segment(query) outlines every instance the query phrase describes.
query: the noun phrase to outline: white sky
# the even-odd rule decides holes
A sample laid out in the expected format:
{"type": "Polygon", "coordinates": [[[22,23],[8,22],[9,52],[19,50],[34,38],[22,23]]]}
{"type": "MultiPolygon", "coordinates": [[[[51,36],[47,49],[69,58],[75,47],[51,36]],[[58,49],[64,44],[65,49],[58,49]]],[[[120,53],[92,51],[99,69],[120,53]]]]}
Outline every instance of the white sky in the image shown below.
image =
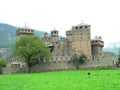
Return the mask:
{"type": "Polygon", "coordinates": [[[95,35],[99,36],[103,36],[102,37],[106,44],[106,42],[119,42],[120,40],[120,0],[0,0],[0,22],[3,23],[7,23],[15,26],[22,27],[23,27],[25,22],[27,22],[27,26],[28,26],[34,29],[45,31],[49,32],[54,29],[54,27],[58,30],[60,35],[65,36],[65,31],[71,29],[72,26],[80,24],[82,21],[82,19],[84,23],[92,25],[91,26],[91,35],[93,39],[95,35]]]}

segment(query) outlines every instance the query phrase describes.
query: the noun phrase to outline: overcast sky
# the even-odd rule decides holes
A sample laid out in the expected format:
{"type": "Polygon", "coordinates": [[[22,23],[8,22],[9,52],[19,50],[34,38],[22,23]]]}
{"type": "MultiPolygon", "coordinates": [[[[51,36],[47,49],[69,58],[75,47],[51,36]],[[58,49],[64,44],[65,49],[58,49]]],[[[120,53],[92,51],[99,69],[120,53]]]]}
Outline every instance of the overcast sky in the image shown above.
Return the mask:
{"type": "Polygon", "coordinates": [[[0,0],[0,22],[3,23],[7,23],[15,26],[22,27],[23,27],[25,22],[27,22],[27,26],[34,29],[45,31],[49,32],[54,29],[54,27],[58,30],[60,35],[65,36],[65,31],[71,29],[72,26],[77,25],[83,22],[91,25],[91,35],[93,39],[96,35],[98,36],[102,36],[102,38],[105,42],[119,42],[120,40],[120,0],[0,0]]]}

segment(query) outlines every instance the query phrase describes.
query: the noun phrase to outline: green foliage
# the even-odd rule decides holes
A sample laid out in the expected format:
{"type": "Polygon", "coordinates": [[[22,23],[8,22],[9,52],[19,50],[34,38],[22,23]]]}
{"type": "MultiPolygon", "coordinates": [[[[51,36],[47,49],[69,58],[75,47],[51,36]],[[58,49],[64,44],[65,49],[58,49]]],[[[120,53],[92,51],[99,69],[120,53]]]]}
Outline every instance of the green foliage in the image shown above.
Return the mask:
{"type": "Polygon", "coordinates": [[[109,70],[114,68],[111,66],[100,66],[102,67],[98,67],[97,70],[105,70],[109,69],[109,70]]]}
{"type": "Polygon", "coordinates": [[[120,50],[118,53],[118,59],[116,61],[116,66],[119,67],[120,61],[120,50]]]}
{"type": "Polygon", "coordinates": [[[6,60],[4,59],[0,59],[0,67],[5,67],[6,65],[6,60]]]}
{"type": "Polygon", "coordinates": [[[118,64],[119,64],[119,60],[115,60],[115,63],[118,64]]]}
{"type": "Polygon", "coordinates": [[[75,53],[76,54],[73,54],[72,58],[71,56],[71,61],[75,64],[77,71],[79,69],[79,65],[84,63],[87,58],[85,54],[83,53],[82,53],[79,55],[75,53]]]}
{"type": "Polygon", "coordinates": [[[51,54],[49,48],[46,46],[45,45],[39,37],[35,36],[31,36],[29,37],[21,37],[16,43],[15,50],[15,54],[24,58],[25,58],[25,62],[27,63],[29,70],[30,73],[31,69],[30,71],[31,67],[37,64],[45,58],[47,61],[51,56],[51,54]]]}
{"type": "Polygon", "coordinates": [[[90,70],[92,71],[85,70],[81,70],[83,71],[71,71],[53,72],[42,73],[28,74],[23,74],[5,75],[0,75],[0,89],[3,90],[119,90],[120,88],[120,70],[90,70]],[[92,73],[91,74],[90,79],[87,74],[88,72],[92,73]]]}
{"type": "Polygon", "coordinates": [[[118,53],[118,60],[120,60],[120,50],[118,53]]]}

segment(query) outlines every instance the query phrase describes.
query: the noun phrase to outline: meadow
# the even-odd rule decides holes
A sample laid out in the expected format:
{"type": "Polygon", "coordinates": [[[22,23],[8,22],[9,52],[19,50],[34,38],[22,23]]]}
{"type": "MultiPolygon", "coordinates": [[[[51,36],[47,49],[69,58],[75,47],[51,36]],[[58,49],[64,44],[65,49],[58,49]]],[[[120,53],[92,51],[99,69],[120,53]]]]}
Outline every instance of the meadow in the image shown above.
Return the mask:
{"type": "Polygon", "coordinates": [[[120,70],[80,70],[78,71],[65,71],[49,72],[41,73],[23,74],[14,74],[4,75],[0,75],[0,90],[120,90],[120,70]],[[90,76],[89,77],[88,72],[90,72],[90,76]]]}

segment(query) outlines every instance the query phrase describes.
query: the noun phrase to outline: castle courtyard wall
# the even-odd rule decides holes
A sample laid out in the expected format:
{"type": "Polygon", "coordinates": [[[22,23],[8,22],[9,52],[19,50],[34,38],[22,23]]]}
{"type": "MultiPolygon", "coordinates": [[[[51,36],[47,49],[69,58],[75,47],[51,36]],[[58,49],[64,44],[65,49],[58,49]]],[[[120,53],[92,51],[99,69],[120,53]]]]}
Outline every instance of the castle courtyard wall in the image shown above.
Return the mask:
{"type": "MultiPolygon", "coordinates": [[[[75,70],[76,69],[75,65],[71,62],[67,61],[63,61],[61,62],[50,62],[40,63],[32,67],[32,72],[38,72],[51,71],[66,70],[75,70]]],[[[91,60],[87,61],[83,64],[81,64],[79,65],[79,69],[95,69],[101,67],[109,66],[113,66],[114,64],[113,65],[114,59],[110,57],[106,57],[108,58],[101,58],[101,60],[91,60]]]]}
{"type": "MultiPolygon", "coordinates": [[[[75,70],[76,68],[73,62],[70,61],[70,57],[68,56],[54,56],[52,60],[40,62],[40,63],[32,67],[32,72],[40,72],[51,71],[66,70],[75,70]]],[[[115,64],[114,58],[114,54],[113,53],[109,53],[105,52],[105,54],[104,52],[101,58],[97,58],[93,60],[87,60],[84,64],[80,64],[79,67],[79,69],[95,69],[101,67],[110,66],[114,66],[115,64]]],[[[8,58],[7,62],[7,66],[4,68],[2,68],[3,74],[21,73],[26,73],[27,71],[27,67],[26,65],[21,58],[15,57],[11,57],[13,58],[8,58]]]]}

